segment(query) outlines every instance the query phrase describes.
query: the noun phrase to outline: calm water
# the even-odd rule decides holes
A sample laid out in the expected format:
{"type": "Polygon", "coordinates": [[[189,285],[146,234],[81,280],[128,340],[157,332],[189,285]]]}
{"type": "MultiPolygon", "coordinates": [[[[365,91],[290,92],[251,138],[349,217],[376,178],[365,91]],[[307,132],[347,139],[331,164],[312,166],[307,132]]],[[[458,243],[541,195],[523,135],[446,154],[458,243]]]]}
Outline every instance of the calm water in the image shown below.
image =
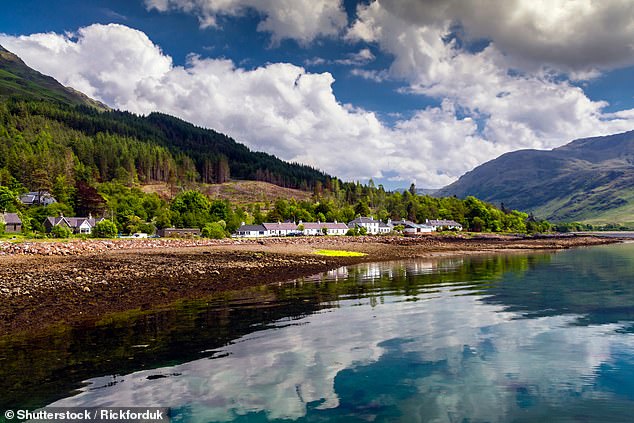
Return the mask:
{"type": "Polygon", "coordinates": [[[198,302],[186,302],[145,314],[126,314],[82,327],[62,329],[36,339],[0,338],[0,409],[47,406],[172,406],[173,422],[266,422],[270,421],[413,422],[614,422],[634,420],[634,243],[567,251],[551,254],[502,256],[373,264],[346,268],[293,283],[230,294],[198,302]]]}

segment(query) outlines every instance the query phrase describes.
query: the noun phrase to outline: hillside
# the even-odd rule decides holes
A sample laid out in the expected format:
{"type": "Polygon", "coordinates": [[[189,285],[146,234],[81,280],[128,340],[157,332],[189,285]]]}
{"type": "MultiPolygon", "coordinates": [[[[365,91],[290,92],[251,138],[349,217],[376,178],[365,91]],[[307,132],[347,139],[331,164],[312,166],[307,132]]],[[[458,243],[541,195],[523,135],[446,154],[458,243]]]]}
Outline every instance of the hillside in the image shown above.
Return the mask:
{"type": "Polygon", "coordinates": [[[53,79],[30,68],[20,59],[0,46],[0,171],[5,176],[0,179],[0,185],[7,182],[9,175],[29,189],[39,189],[52,183],[61,176],[71,183],[78,179],[98,182],[116,180],[126,183],[168,182],[172,183],[221,183],[233,178],[266,181],[280,186],[311,191],[315,185],[327,185],[332,177],[309,166],[285,162],[267,153],[253,151],[228,136],[209,129],[200,128],[174,117],[159,113],[153,113],[146,117],[108,109],[103,105],[72,89],[63,86],[53,79]]]}
{"type": "MultiPolygon", "coordinates": [[[[234,204],[239,205],[268,202],[272,204],[277,200],[282,199],[288,200],[293,198],[299,201],[305,201],[310,200],[312,193],[305,191],[290,188],[286,188],[262,181],[230,181],[225,183],[215,184],[200,184],[197,189],[214,199],[229,200],[234,204]]],[[[141,190],[146,193],[156,193],[162,198],[170,200],[174,197],[169,185],[165,183],[158,184],[149,184],[141,186],[141,190]]]]}
{"type": "Polygon", "coordinates": [[[106,106],[71,88],[65,87],[51,77],[42,74],[28,67],[19,57],[0,46],[0,99],[5,100],[10,97],[26,100],[38,100],[60,102],[70,104],[91,106],[100,109],[108,109],[106,106]]]}
{"type": "Polygon", "coordinates": [[[439,191],[436,196],[455,195],[462,198],[471,195],[496,204],[503,203],[505,207],[531,211],[540,217],[555,221],[582,221],[595,224],[617,223],[634,224],[634,131],[609,136],[580,139],[550,151],[524,150],[508,153],[478,167],[462,176],[459,180],[439,191]]]}

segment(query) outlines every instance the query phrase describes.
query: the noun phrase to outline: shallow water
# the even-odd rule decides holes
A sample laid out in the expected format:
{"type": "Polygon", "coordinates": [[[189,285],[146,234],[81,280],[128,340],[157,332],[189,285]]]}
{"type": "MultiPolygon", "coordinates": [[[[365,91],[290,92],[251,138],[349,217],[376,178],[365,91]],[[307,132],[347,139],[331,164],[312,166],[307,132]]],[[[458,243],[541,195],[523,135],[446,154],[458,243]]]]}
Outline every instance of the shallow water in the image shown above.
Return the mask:
{"type": "Polygon", "coordinates": [[[171,406],[173,421],[194,422],[233,421],[241,422],[296,421],[510,422],[557,421],[631,421],[634,408],[634,243],[572,250],[550,254],[514,255],[369,264],[345,268],[292,283],[265,287],[199,301],[182,302],[166,309],[143,313],[127,313],[93,324],[64,329],[33,339],[4,338],[0,343],[0,408],[55,406],[171,406]]]}

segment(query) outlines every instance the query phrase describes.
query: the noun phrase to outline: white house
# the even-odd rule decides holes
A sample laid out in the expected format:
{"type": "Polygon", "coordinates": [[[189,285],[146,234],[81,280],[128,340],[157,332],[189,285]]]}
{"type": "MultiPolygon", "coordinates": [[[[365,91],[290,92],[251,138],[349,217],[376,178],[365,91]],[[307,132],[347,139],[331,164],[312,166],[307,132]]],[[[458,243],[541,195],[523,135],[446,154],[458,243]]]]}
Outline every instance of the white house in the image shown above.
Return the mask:
{"type": "Polygon", "coordinates": [[[348,223],[348,228],[362,227],[366,229],[368,234],[379,234],[379,228],[381,221],[379,220],[374,220],[373,217],[359,217],[348,223]]]}
{"type": "Polygon", "coordinates": [[[273,236],[286,236],[298,233],[298,225],[292,222],[279,222],[275,223],[262,223],[262,225],[268,233],[268,235],[273,236]]]}
{"type": "Polygon", "coordinates": [[[301,223],[304,227],[303,234],[306,235],[320,235],[324,234],[324,228],[327,235],[345,235],[349,229],[347,225],[343,223],[339,223],[335,221],[336,222],[311,222],[301,223]]]}
{"type": "Polygon", "coordinates": [[[249,238],[270,236],[266,228],[262,225],[247,225],[243,223],[234,234],[234,237],[249,237],[249,238]]]}
{"type": "Polygon", "coordinates": [[[382,234],[386,234],[392,232],[394,226],[390,218],[387,223],[380,221],[379,226],[379,233],[382,234]]]}
{"type": "Polygon", "coordinates": [[[30,192],[20,195],[19,199],[23,204],[31,206],[32,205],[42,205],[47,206],[57,202],[55,198],[47,191],[43,191],[39,192],[35,191],[34,192],[30,192]]]}
{"type": "Polygon", "coordinates": [[[327,235],[345,235],[348,230],[347,224],[336,222],[300,222],[298,224],[290,222],[264,223],[260,225],[247,225],[243,222],[239,229],[234,233],[233,237],[245,237],[252,238],[257,237],[278,236],[307,235],[313,236],[318,235],[323,235],[325,229],[327,235]]]}
{"type": "Polygon", "coordinates": [[[399,221],[394,221],[391,223],[395,226],[403,226],[403,233],[406,234],[416,235],[417,234],[430,233],[434,230],[431,226],[424,224],[418,224],[408,220],[401,220],[399,221]]]}
{"type": "Polygon", "coordinates": [[[87,217],[66,217],[61,215],[58,217],[49,217],[45,220],[44,225],[47,233],[50,232],[53,227],[58,226],[64,226],[71,230],[73,233],[80,234],[91,234],[92,230],[96,224],[104,220],[104,218],[94,218],[90,215],[87,217]]]}

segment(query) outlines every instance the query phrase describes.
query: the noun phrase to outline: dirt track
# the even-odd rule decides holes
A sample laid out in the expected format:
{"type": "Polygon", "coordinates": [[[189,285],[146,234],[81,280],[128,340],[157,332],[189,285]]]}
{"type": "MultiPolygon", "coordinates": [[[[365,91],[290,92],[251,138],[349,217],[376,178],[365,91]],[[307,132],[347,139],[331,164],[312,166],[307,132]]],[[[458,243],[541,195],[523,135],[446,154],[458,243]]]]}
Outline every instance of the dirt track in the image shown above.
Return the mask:
{"type": "Polygon", "coordinates": [[[216,292],[288,280],[322,272],[344,265],[363,262],[508,251],[555,249],[619,242],[615,239],[575,236],[528,238],[495,236],[472,239],[456,237],[427,236],[419,239],[396,237],[340,237],[292,238],[240,241],[203,242],[142,240],[118,244],[112,240],[107,248],[95,241],[69,247],[58,244],[40,244],[25,253],[15,245],[0,258],[0,334],[24,331],[35,331],[56,323],[72,323],[98,319],[110,313],[138,308],[147,309],[185,298],[203,297],[216,292]],[[365,257],[325,257],[315,255],[313,251],[325,248],[365,252],[365,257]],[[48,254],[50,248],[73,252],[48,254]]]}

